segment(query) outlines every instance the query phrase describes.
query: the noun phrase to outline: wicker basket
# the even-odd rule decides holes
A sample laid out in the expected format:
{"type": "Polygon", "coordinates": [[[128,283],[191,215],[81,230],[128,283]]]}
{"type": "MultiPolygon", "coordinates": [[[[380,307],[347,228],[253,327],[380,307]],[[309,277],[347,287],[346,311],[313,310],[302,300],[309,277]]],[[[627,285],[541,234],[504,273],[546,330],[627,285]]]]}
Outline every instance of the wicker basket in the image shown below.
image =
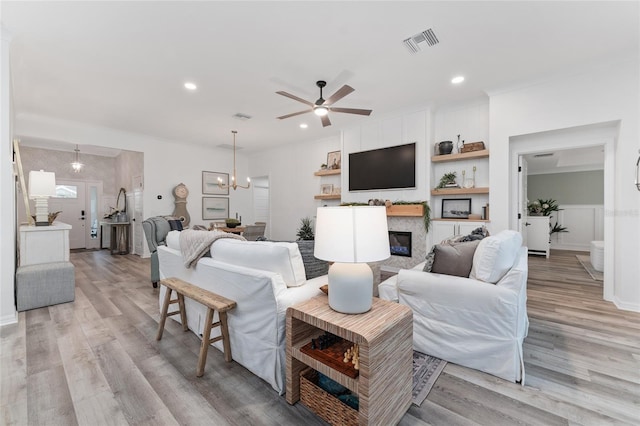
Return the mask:
{"type": "Polygon", "coordinates": [[[324,420],[334,426],[351,425],[358,425],[359,421],[358,416],[358,412],[340,401],[340,400],[322,389],[317,385],[318,377],[316,370],[309,368],[304,370],[300,374],[300,399],[303,404],[324,420]]]}

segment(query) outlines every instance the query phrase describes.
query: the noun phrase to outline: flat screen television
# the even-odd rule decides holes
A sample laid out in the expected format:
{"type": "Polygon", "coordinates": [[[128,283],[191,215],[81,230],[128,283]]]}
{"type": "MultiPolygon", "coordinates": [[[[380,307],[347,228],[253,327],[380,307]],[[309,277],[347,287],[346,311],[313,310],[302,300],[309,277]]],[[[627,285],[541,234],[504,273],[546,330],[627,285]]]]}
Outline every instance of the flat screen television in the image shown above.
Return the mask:
{"type": "Polygon", "coordinates": [[[357,152],[349,154],[349,191],[416,188],[416,143],[401,145],[366,151],[357,152]]]}

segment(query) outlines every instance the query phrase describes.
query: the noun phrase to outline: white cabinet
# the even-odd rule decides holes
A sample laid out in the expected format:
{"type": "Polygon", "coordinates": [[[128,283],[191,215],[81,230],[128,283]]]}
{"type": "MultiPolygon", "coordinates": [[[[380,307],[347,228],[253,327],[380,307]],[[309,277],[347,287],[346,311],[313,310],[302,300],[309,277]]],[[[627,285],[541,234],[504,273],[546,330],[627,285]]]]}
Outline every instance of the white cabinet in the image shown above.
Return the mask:
{"type": "Polygon", "coordinates": [[[528,248],[528,254],[544,255],[549,258],[550,238],[549,216],[527,216],[526,218],[524,230],[524,243],[528,248]]]}
{"type": "Polygon", "coordinates": [[[467,221],[445,220],[432,220],[432,229],[430,232],[432,236],[432,243],[437,244],[444,240],[457,235],[469,235],[473,230],[486,224],[485,222],[467,221]]]}
{"type": "Polygon", "coordinates": [[[69,261],[70,246],[69,245],[69,232],[72,227],[66,223],[56,222],[52,225],[48,226],[32,226],[24,225],[20,226],[19,257],[19,265],[23,266],[46,263],[65,261],[69,261]]]}

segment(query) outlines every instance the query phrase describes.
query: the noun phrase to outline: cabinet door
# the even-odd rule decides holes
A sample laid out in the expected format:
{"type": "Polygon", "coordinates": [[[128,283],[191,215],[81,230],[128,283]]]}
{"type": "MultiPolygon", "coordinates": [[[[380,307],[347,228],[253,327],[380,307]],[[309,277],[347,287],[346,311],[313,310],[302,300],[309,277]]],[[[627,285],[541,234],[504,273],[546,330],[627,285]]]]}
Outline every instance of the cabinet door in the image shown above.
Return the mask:
{"type": "Polygon", "coordinates": [[[433,244],[438,244],[443,240],[451,237],[456,235],[457,226],[457,222],[438,222],[434,221],[432,224],[432,240],[433,244]]]}
{"type": "Polygon", "coordinates": [[[482,222],[459,222],[458,229],[458,235],[467,235],[471,234],[472,231],[479,227],[481,227],[485,224],[482,222]]]}
{"type": "Polygon", "coordinates": [[[548,254],[550,241],[549,240],[549,216],[527,216],[526,219],[525,227],[527,235],[526,239],[528,248],[530,252],[540,252],[548,254]]]}

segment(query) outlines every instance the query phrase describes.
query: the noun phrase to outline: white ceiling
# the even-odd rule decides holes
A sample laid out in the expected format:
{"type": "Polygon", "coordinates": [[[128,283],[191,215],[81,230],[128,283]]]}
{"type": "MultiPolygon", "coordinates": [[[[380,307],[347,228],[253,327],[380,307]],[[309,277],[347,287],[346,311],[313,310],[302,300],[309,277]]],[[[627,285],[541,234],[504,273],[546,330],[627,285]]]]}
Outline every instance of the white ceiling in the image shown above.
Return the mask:
{"type": "Polygon", "coordinates": [[[639,2],[522,2],[398,2],[327,2],[213,2],[132,2],[0,2],[2,26],[13,35],[11,51],[14,113],[33,114],[94,124],[189,143],[215,145],[231,143],[231,129],[238,129],[238,145],[250,149],[335,136],[340,128],[365,122],[401,109],[484,97],[489,92],[583,70],[595,64],[617,60],[639,51],[639,2]],[[331,113],[332,126],[323,129],[317,116],[307,114],[280,121],[274,117],[306,109],[304,105],[274,93],[283,90],[313,102],[318,96],[315,80],[327,80],[326,96],[347,83],[357,90],[340,101],[335,106],[374,109],[371,117],[331,113]],[[441,42],[412,56],[401,41],[429,27],[433,29],[441,42]],[[182,86],[187,79],[198,84],[197,92],[187,92],[182,86]],[[460,73],[467,78],[462,85],[452,86],[450,79],[460,73]],[[231,117],[238,112],[254,118],[243,122],[231,117]],[[310,125],[305,131],[297,127],[303,121],[310,125]]]}
{"type": "Polygon", "coordinates": [[[529,154],[524,156],[527,162],[527,171],[529,175],[570,172],[597,170],[604,170],[604,146],[589,147],[564,150],[546,151],[533,154],[529,154]]]}

